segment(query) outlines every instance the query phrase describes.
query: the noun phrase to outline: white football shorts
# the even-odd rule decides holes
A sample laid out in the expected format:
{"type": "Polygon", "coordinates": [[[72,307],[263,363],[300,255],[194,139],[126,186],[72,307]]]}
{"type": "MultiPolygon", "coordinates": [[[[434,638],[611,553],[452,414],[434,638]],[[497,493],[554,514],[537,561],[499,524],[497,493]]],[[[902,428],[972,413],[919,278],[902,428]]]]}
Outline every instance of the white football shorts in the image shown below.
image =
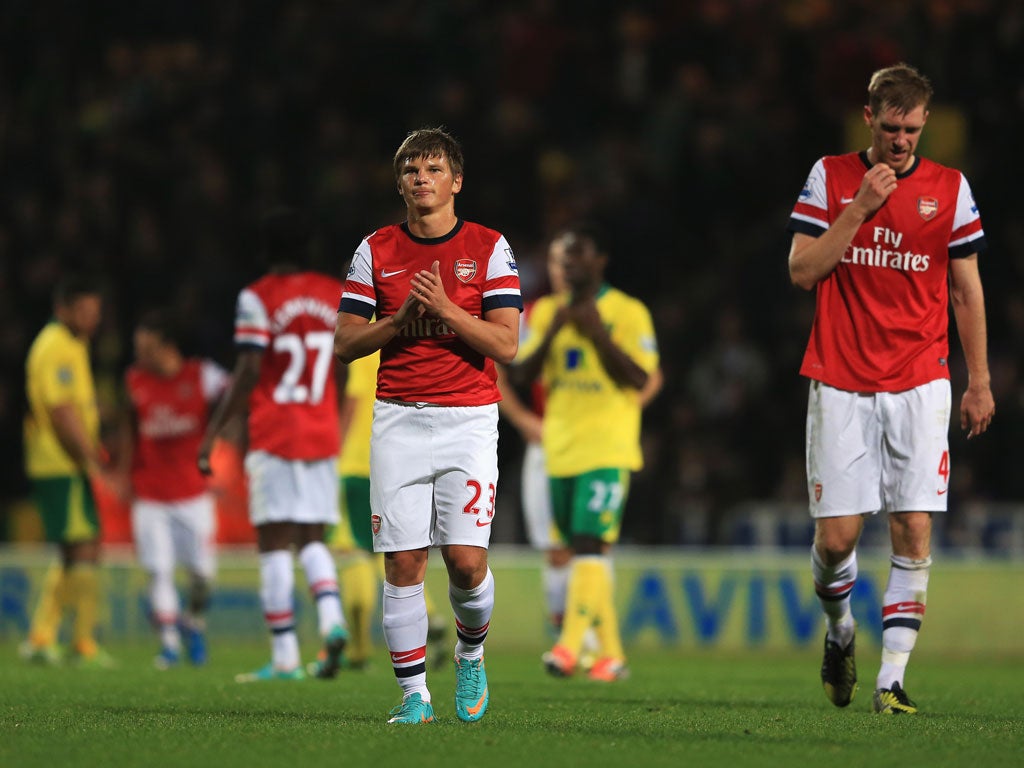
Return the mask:
{"type": "Polygon", "coordinates": [[[178,564],[207,579],[212,579],[216,571],[215,542],[216,521],[214,502],[211,494],[203,494],[197,497],[172,502],[141,499],[134,500],[131,507],[133,535],[140,564],[148,573],[172,573],[178,564]]]}
{"type": "Polygon", "coordinates": [[[546,472],[544,451],[541,443],[528,443],[524,453],[521,474],[521,500],[527,537],[532,547],[539,550],[546,550],[565,546],[554,522],[552,508],[550,482],[546,472]]]}
{"type": "Polygon", "coordinates": [[[844,516],[874,512],[946,511],[950,471],[948,437],[951,403],[950,380],[938,379],[910,390],[897,393],[856,393],[840,390],[815,381],[810,385],[806,433],[806,464],[811,516],[815,518],[844,516]]]}
{"type": "Polygon", "coordinates": [[[375,552],[407,551],[429,546],[460,545],[488,546],[494,514],[498,470],[497,461],[498,413],[496,405],[459,407],[403,405],[379,400],[374,404],[370,464],[371,526],[375,552]]]}
{"type": "Polygon", "coordinates": [[[336,457],[312,461],[288,460],[264,451],[254,451],[247,454],[244,462],[248,481],[250,520],[254,526],[277,522],[336,525],[339,521],[339,481],[336,468],[336,457]]]}

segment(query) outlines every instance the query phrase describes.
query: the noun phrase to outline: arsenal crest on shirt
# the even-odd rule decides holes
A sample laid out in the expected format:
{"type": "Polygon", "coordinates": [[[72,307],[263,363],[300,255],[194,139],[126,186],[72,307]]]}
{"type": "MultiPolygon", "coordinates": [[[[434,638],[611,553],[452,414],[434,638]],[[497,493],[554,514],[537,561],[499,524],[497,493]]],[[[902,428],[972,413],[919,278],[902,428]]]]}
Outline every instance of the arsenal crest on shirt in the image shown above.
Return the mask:
{"type": "Polygon", "coordinates": [[[477,264],[475,260],[469,259],[457,259],[454,264],[454,270],[457,278],[464,283],[470,282],[475,276],[477,272],[477,264]]]}
{"type": "Polygon", "coordinates": [[[932,197],[919,197],[917,202],[918,212],[921,217],[926,221],[931,220],[937,214],[938,206],[938,202],[936,198],[932,197]]]}

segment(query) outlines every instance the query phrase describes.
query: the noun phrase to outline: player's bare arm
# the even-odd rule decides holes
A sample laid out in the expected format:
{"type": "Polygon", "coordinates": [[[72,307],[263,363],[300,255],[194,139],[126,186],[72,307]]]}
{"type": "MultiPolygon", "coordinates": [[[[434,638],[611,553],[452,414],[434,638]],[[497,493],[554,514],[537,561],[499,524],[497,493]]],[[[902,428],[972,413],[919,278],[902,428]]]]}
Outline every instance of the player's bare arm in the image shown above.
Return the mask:
{"type": "Polygon", "coordinates": [[[641,408],[646,408],[649,403],[653,401],[663,388],[664,384],[664,375],[660,367],[653,370],[648,376],[647,381],[640,392],[640,402],[641,408]]]}
{"type": "Polygon", "coordinates": [[[90,439],[77,409],[71,403],[57,406],[50,410],[50,418],[56,435],[63,449],[81,469],[83,473],[94,481],[104,485],[119,498],[128,498],[128,483],[126,477],[104,466],[99,446],[90,439]]]}
{"type": "Polygon", "coordinates": [[[995,402],[991,391],[990,376],[987,359],[987,329],[983,290],[977,263],[977,254],[965,258],[950,260],[950,297],[968,373],[968,386],[961,399],[960,416],[961,428],[968,430],[968,440],[987,431],[995,412],[995,402]]]}
{"type": "Polygon", "coordinates": [[[827,230],[818,238],[801,233],[794,233],[789,256],[789,269],[791,281],[796,285],[807,290],[813,289],[819,281],[828,276],[839,262],[860,226],[866,221],[881,207],[896,188],[897,182],[895,171],[887,165],[879,162],[867,171],[853,200],[841,213],[827,230]]]}
{"type": "Polygon", "coordinates": [[[381,318],[371,324],[366,317],[345,312],[339,312],[335,333],[334,351],[337,358],[343,363],[347,364],[378,351],[399,333],[407,325],[424,314],[424,307],[411,291],[399,309],[394,315],[381,318]]]}
{"type": "Polygon", "coordinates": [[[508,364],[513,360],[518,349],[519,329],[519,309],[509,307],[495,309],[485,312],[483,318],[476,318],[452,302],[446,293],[440,274],[439,262],[435,260],[430,271],[421,270],[411,278],[412,294],[421,302],[426,314],[441,320],[474,350],[502,364],[508,364]]]}
{"type": "Polygon", "coordinates": [[[554,338],[568,320],[568,308],[562,305],[556,312],[546,330],[543,338],[532,354],[516,362],[509,369],[509,376],[517,386],[527,386],[540,377],[544,361],[547,356],[554,338]]]}
{"type": "Polygon", "coordinates": [[[89,476],[99,475],[102,471],[102,464],[98,449],[89,436],[74,404],[67,403],[56,406],[50,410],[49,415],[56,435],[62,447],[69,457],[82,469],[83,473],[89,476]]]}
{"type": "Polygon", "coordinates": [[[575,325],[581,334],[590,339],[594,344],[601,362],[609,376],[619,385],[642,390],[646,384],[649,377],[646,371],[642,368],[614,342],[598,311],[595,301],[592,297],[584,300],[571,302],[568,311],[569,321],[575,325]]]}
{"type": "Polygon", "coordinates": [[[262,350],[244,350],[239,353],[228,390],[221,399],[212,415],[200,445],[197,457],[197,466],[204,475],[211,475],[210,457],[215,439],[230,421],[242,413],[247,406],[250,396],[258,381],[263,354],[262,350]]]}
{"type": "Polygon", "coordinates": [[[352,422],[357,407],[359,402],[359,398],[344,395],[339,404],[338,416],[339,418],[339,431],[343,445],[352,422]]]}

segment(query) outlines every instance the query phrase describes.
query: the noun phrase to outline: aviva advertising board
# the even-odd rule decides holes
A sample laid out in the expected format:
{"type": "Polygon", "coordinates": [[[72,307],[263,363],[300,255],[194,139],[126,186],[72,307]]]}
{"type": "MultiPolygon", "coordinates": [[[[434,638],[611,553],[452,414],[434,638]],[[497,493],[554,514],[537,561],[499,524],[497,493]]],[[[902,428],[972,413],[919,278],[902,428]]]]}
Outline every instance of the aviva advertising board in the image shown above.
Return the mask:
{"type": "MultiPolygon", "coordinates": [[[[751,549],[720,554],[661,549],[621,551],[615,555],[616,601],[626,649],[794,650],[819,647],[825,627],[810,578],[808,554],[763,554],[751,549]]],[[[927,609],[918,646],[920,652],[1024,654],[1024,642],[1019,634],[1020,595],[1024,593],[1024,563],[1004,560],[967,560],[936,555],[932,571],[927,609]]],[[[553,642],[545,625],[540,554],[528,550],[496,548],[491,559],[496,581],[496,607],[488,643],[492,647],[542,648],[553,642]]],[[[210,640],[248,638],[257,642],[266,637],[258,596],[258,567],[255,555],[236,553],[224,555],[209,617],[210,640]]],[[[148,620],[145,577],[127,551],[108,556],[103,578],[107,595],[102,627],[105,642],[155,642],[148,620]]],[[[22,639],[50,556],[41,552],[7,549],[0,558],[0,642],[22,639]]],[[[881,607],[888,571],[886,556],[861,556],[860,575],[851,599],[858,626],[858,647],[878,648],[881,634],[881,607]]],[[[304,645],[317,646],[314,615],[300,572],[296,574],[296,601],[304,645]]],[[[446,580],[439,553],[433,553],[426,583],[439,607],[446,608],[446,580]]]]}

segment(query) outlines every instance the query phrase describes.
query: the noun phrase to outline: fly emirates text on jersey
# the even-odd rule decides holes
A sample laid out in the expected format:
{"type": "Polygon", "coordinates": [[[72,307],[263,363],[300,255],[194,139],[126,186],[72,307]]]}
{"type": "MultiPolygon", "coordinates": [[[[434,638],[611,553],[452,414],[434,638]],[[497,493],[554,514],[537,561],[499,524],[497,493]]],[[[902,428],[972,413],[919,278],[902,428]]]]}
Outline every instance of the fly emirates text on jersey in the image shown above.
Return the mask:
{"type": "Polygon", "coordinates": [[[875,227],[873,231],[873,246],[849,246],[841,261],[848,264],[897,269],[905,271],[924,272],[929,268],[931,257],[927,254],[916,254],[910,251],[902,252],[898,250],[903,239],[904,234],[884,227],[875,227]]]}
{"type": "Polygon", "coordinates": [[[412,321],[399,332],[399,335],[403,336],[419,338],[425,338],[449,336],[455,336],[454,331],[442,321],[436,318],[421,317],[412,321]]]}

